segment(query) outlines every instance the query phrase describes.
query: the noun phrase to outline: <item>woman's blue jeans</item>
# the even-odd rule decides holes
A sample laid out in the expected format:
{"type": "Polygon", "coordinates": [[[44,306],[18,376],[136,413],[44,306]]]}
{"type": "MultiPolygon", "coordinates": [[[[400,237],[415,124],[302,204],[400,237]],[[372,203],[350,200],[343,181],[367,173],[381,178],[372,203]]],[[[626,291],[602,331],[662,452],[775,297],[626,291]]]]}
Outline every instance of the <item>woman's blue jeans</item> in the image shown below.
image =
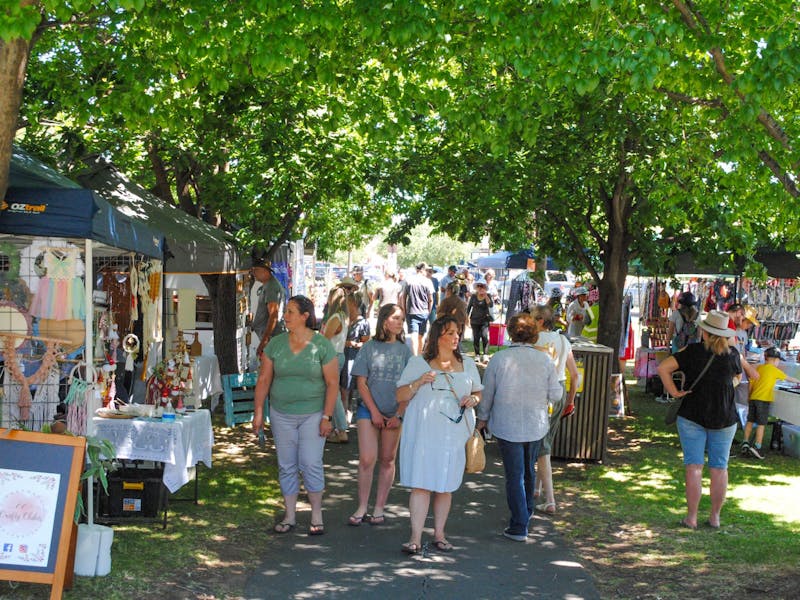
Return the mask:
{"type": "Polygon", "coordinates": [[[509,525],[509,533],[516,535],[526,535],[528,531],[528,521],[534,513],[535,506],[534,493],[536,476],[535,471],[535,465],[538,457],[541,440],[529,442],[510,442],[496,437],[503,462],[505,472],[507,501],[511,514],[509,525]]]}

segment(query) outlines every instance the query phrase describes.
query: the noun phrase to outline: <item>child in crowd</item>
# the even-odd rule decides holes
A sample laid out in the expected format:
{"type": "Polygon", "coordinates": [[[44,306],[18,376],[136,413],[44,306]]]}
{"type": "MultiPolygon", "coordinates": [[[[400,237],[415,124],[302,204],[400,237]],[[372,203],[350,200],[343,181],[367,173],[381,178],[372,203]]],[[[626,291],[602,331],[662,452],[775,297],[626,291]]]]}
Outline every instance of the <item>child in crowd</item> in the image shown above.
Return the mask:
{"type": "Polygon", "coordinates": [[[747,420],[744,430],[744,440],[741,446],[741,454],[750,454],[759,459],[764,459],[761,450],[764,432],[768,420],[771,404],[774,399],[774,385],[779,380],[784,380],[796,383],[800,383],[797,379],[788,376],[782,371],[777,366],[781,359],[781,355],[778,349],[770,346],[764,353],[765,363],[757,367],[759,379],[750,382],[749,408],[747,420]],[[757,426],[754,441],[752,446],[749,442],[754,422],[757,426]]]}

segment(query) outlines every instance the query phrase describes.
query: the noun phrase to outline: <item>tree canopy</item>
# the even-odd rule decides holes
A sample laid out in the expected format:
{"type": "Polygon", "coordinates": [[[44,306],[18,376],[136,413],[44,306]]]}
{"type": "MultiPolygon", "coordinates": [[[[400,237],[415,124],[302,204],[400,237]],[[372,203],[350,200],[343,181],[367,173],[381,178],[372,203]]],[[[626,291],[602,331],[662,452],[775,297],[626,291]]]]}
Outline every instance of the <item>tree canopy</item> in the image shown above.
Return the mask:
{"type": "Polygon", "coordinates": [[[170,0],[64,4],[22,1],[0,19],[1,52],[17,38],[34,42],[23,111],[25,142],[60,157],[66,166],[88,152],[104,152],[166,199],[237,230],[242,242],[261,245],[304,234],[326,251],[349,245],[387,225],[392,213],[405,217],[391,237],[401,241],[413,225],[427,219],[437,228],[474,240],[488,231],[496,246],[534,243],[547,254],[581,260],[601,285],[601,341],[616,347],[621,284],[630,258],[639,257],[654,269],[668,270],[669,253],[686,248],[713,257],[723,248],[748,257],[765,241],[797,248],[797,81],[800,67],[796,10],[792,1],[633,3],[615,0],[478,0],[374,3],[367,0],[292,3],[250,0],[233,3],[170,0]],[[17,27],[19,11],[35,15],[17,27]]]}

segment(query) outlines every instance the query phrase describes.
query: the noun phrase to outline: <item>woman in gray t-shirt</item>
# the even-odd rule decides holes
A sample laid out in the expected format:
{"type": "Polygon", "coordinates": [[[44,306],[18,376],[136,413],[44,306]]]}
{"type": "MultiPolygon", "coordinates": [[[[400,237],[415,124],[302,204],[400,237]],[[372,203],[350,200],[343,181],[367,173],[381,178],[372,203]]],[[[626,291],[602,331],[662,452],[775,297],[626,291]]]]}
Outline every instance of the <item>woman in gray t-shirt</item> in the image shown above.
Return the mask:
{"type": "Polygon", "coordinates": [[[378,316],[375,336],[361,348],[352,367],[351,376],[355,378],[361,400],[357,412],[357,421],[359,448],[358,493],[360,505],[348,521],[350,526],[359,526],[364,521],[374,525],[384,524],[384,509],[395,474],[396,457],[403,416],[399,414],[396,397],[397,383],[411,355],[411,351],[405,343],[403,328],[405,317],[403,309],[394,303],[381,306],[378,316]],[[379,457],[378,483],[373,515],[367,513],[374,469],[379,457]]]}

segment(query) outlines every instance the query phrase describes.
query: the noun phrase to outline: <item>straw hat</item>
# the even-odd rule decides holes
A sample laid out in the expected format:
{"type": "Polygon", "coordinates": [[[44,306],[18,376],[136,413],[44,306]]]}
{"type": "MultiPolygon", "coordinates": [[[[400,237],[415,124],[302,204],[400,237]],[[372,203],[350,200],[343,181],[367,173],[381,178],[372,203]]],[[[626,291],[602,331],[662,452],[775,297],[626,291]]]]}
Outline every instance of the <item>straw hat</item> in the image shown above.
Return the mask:
{"type": "Polygon", "coordinates": [[[757,313],[755,308],[751,306],[746,306],[744,309],[744,318],[752,323],[756,327],[760,326],[760,324],[756,317],[757,313]]]}
{"type": "Polygon", "coordinates": [[[727,338],[735,335],[735,331],[729,328],[729,317],[727,313],[711,309],[704,320],[700,322],[699,327],[711,334],[727,338]]]}
{"type": "Polygon", "coordinates": [[[360,286],[353,278],[349,276],[344,276],[341,280],[338,285],[338,287],[349,287],[356,288],[360,286]]]}

